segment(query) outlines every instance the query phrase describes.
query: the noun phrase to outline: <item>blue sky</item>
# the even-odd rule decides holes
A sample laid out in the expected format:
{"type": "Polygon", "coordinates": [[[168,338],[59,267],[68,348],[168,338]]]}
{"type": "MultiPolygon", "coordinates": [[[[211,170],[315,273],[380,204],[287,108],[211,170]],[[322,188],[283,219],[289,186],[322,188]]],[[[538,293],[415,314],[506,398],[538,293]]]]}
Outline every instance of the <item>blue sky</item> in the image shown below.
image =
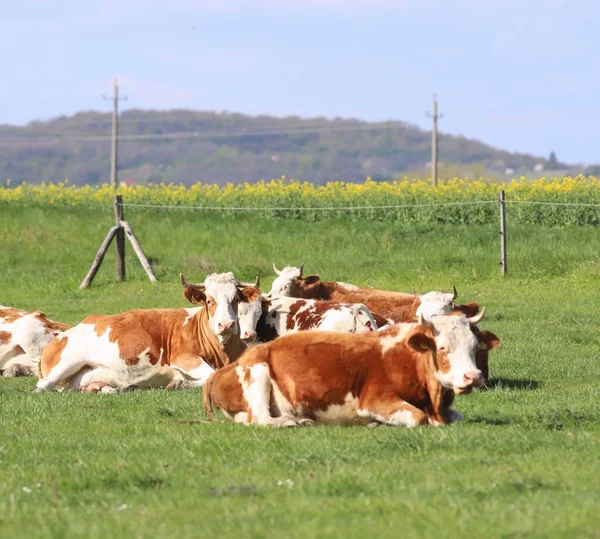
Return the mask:
{"type": "Polygon", "coordinates": [[[353,117],[368,120],[404,120],[428,129],[432,94],[437,93],[443,115],[439,127],[443,132],[465,135],[505,149],[547,156],[553,149],[560,160],[573,163],[600,163],[597,133],[600,123],[600,2],[592,0],[253,0],[149,0],[62,1],[21,0],[4,4],[0,21],[4,79],[0,89],[0,123],[19,124],[84,110],[110,110],[110,103],[101,101],[101,94],[111,94],[112,79],[117,75],[123,92],[129,97],[123,108],[186,108],[233,111],[254,114],[353,117]]]}

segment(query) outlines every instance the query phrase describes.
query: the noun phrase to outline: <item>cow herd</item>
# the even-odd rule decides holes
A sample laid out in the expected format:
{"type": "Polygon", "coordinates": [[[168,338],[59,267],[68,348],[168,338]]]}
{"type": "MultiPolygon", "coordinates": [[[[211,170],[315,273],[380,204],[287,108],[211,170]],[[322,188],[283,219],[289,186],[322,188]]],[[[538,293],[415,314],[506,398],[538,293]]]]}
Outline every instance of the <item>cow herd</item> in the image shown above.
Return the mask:
{"type": "Polygon", "coordinates": [[[486,311],[475,303],[456,304],[457,293],[431,292],[422,295],[364,288],[340,282],[322,282],[317,275],[304,276],[302,268],[287,266],[280,271],[273,265],[277,276],[268,295],[261,293],[259,279],[252,283],[239,282],[232,273],[211,274],[201,283],[190,283],[181,275],[184,296],[195,307],[168,309],[136,309],[113,315],[89,315],[73,328],[48,319],[44,314],[0,306],[0,369],[4,376],[38,375],[36,391],[73,389],[85,392],[112,393],[129,389],[203,387],[203,405],[210,418],[216,408],[229,418],[245,424],[292,426],[308,424],[337,424],[442,425],[463,419],[461,414],[451,408],[455,394],[466,394],[483,385],[488,376],[488,352],[500,343],[496,335],[479,327],[486,311]]]}

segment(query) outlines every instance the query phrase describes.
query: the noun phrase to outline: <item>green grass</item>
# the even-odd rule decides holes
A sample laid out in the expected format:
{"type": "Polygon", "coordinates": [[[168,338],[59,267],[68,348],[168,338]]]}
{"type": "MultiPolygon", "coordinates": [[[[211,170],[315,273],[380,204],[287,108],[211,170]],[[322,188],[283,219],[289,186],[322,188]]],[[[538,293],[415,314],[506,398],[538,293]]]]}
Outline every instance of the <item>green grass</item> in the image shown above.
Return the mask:
{"type": "Polygon", "coordinates": [[[509,276],[499,276],[498,232],[494,226],[434,226],[411,229],[388,223],[265,221],[249,217],[224,218],[188,213],[131,213],[127,216],[154,265],[160,283],[150,284],[128,248],[127,283],[114,283],[114,257],[111,251],[90,290],[76,289],[111,223],[110,215],[95,211],[0,207],[0,304],[41,310],[58,320],[74,324],[91,312],[116,312],[134,307],[185,306],[177,276],[182,270],[190,280],[202,280],[207,272],[233,270],[239,279],[250,280],[259,272],[267,291],[273,278],[271,262],[299,264],[327,279],[400,290],[449,289],[455,282],[461,301],[477,301],[489,310],[482,326],[498,334],[503,344],[491,353],[492,381],[488,390],[457,398],[456,408],[465,414],[465,422],[440,429],[347,428],[259,429],[224,423],[206,424],[200,408],[200,391],[167,392],[160,390],[115,395],[32,394],[34,379],[0,380],[0,536],[7,537],[214,537],[447,537],[597,537],[600,533],[600,346],[598,306],[600,237],[594,228],[545,229],[533,226],[509,226],[509,276]]]}

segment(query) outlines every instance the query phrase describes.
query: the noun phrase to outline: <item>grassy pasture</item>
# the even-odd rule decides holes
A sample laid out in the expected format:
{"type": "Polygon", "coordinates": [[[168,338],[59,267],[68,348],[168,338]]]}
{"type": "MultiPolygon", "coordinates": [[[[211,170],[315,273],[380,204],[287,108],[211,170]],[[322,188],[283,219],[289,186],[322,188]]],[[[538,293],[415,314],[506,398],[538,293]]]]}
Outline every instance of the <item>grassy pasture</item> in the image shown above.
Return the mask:
{"type": "Polygon", "coordinates": [[[482,326],[498,334],[503,345],[491,353],[489,389],[457,399],[456,408],[465,414],[465,423],[439,429],[347,428],[265,429],[202,422],[199,391],[167,392],[160,390],[115,395],[32,394],[34,379],[0,380],[0,537],[167,537],[227,536],[248,537],[397,537],[485,536],[496,537],[598,537],[600,533],[600,347],[598,306],[600,237],[595,227],[551,229],[532,226],[509,226],[509,277],[500,277],[497,227],[423,225],[412,229],[393,223],[270,221],[249,217],[219,217],[190,213],[128,212],[127,217],[153,262],[160,283],[151,285],[128,247],[127,283],[114,283],[114,255],[110,252],[90,291],[76,290],[111,223],[110,211],[0,206],[0,212],[0,304],[42,310],[57,320],[74,324],[90,312],[116,312],[134,307],[185,306],[177,276],[182,270],[190,280],[202,280],[207,272],[233,270],[239,279],[250,280],[259,272],[266,290],[273,279],[271,263],[304,263],[307,270],[328,279],[399,290],[449,289],[455,282],[461,301],[477,301],[489,310],[482,326]]]}

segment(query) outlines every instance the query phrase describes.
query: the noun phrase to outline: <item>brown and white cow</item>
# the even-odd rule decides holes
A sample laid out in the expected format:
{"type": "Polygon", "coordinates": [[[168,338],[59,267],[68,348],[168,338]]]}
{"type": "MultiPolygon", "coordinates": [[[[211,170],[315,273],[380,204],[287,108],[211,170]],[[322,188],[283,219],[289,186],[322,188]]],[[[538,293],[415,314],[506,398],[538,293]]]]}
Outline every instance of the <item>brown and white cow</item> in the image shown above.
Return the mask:
{"type": "Polygon", "coordinates": [[[49,319],[43,312],[39,311],[30,312],[0,305],[0,374],[5,377],[28,376],[35,375],[39,364],[42,351],[47,344],[56,336],[66,330],[69,326],[49,319]]]}
{"type": "Polygon", "coordinates": [[[239,337],[237,314],[238,303],[253,300],[259,293],[258,289],[238,282],[232,273],[210,274],[202,284],[190,284],[181,276],[185,296],[190,302],[203,305],[195,308],[167,309],[139,309],[113,315],[90,315],[79,324],[53,340],[43,352],[41,362],[41,376],[36,390],[46,390],[65,383],[67,387],[90,391],[112,392],[132,387],[200,387],[212,372],[237,359],[246,347],[239,337]]]}
{"type": "Polygon", "coordinates": [[[363,333],[378,330],[378,323],[366,306],[359,304],[348,304],[336,302],[300,299],[287,297],[269,298],[260,295],[255,301],[241,304],[238,311],[241,337],[247,344],[256,340],[263,342],[268,342],[282,335],[308,330],[319,330],[349,333],[363,333]]]}
{"type": "MultiPolygon", "coordinates": [[[[303,298],[311,298],[334,301],[364,303],[376,319],[383,318],[393,323],[410,322],[416,321],[419,315],[423,315],[426,320],[435,315],[447,314],[451,312],[462,312],[468,317],[474,317],[479,309],[478,303],[456,304],[457,292],[455,286],[452,293],[433,291],[421,295],[361,287],[341,282],[322,282],[317,275],[303,276],[303,265],[299,268],[287,265],[281,272],[273,265],[274,270],[278,276],[274,281],[269,295],[303,298]]],[[[480,350],[477,355],[477,367],[483,371],[486,381],[489,373],[488,360],[488,351],[480,350]]]]}
{"type": "Polygon", "coordinates": [[[457,294],[455,286],[453,293],[440,292],[436,291],[421,295],[362,287],[340,282],[322,282],[317,275],[303,276],[303,265],[299,268],[287,265],[281,272],[273,265],[274,270],[278,275],[273,284],[268,296],[284,296],[308,299],[315,299],[351,303],[363,303],[372,313],[380,316],[392,323],[409,322],[416,321],[419,314],[423,314],[426,320],[432,316],[449,313],[455,310],[460,310],[470,316],[476,315],[478,308],[477,304],[455,305],[457,294]]]}
{"type": "Polygon", "coordinates": [[[486,331],[473,332],[471,328],[483,315],[470,319],[460,313],[432,317],[428,322],[421,315],[418,323],[397,324],[381,331],[358,335],[327,332],[303,332],[284,336],[274,341],[250,348],[234,363],[212,375],[204,387],[203,402],[206,413],[212,418],[213,406],[239,422],[258,425],[293,426],[313,421],[322,424],[352,424],[379,423],[410,426],[429,424],[441,425],[462,419],[462,415],[450,408],[456,393],[468,393],[483,384],[483,375],[475,366],[475,353],[483,343],[488,350],[496,347],[499,342],[496,336],[486,331]]]}

